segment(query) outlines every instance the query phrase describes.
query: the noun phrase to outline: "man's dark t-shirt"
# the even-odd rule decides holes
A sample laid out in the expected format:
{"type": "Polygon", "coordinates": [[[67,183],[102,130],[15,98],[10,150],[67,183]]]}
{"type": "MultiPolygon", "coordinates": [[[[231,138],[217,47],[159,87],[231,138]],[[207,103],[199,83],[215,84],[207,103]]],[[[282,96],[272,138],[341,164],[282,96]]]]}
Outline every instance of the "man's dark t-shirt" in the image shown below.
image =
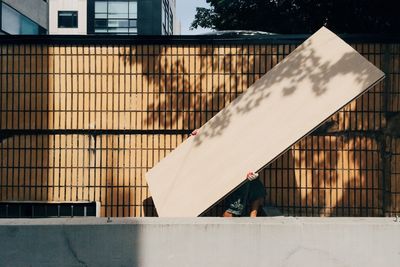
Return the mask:
{"type": "Polygon", "coordinates": [[[237,189],[231,194],[228,197],[226,201],[228,206],[227,212],[231,213],[235,216],[246,216],[249,212],[249,207],[251,203],[260,198],[264,198],[266,194],[265,188],[263,184],[257,179],[255,180],[246,182],[237,189]]]}

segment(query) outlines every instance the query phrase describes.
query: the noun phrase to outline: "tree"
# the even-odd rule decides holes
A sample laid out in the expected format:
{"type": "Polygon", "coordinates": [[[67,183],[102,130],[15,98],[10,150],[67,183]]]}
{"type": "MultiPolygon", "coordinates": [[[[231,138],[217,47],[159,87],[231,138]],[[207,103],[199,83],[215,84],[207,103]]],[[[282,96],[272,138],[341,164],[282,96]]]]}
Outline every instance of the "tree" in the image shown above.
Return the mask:
{"type": "Polygon", "coordinates": [[[199,27],[220,30],[244,30],[263,31],[277,33],[311,33],[324,26],[338,33],[400,33],[400,20],[397,13],[397,2],[393,0],[323,0],[319,1],[311,0],[205,0],[210,4],[211,8],[197,8],[197,12],[191,26],[193,28],[199,27]]]}

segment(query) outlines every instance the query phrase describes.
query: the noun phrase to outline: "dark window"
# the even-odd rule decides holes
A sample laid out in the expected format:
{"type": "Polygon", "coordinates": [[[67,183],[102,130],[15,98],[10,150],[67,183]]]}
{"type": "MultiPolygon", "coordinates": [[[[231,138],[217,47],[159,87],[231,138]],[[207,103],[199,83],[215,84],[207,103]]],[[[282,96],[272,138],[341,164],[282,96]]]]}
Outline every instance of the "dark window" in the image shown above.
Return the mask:
{"type": "Polygon", "coordinates": [[[95,19],[95,27],[98,28],[103,28],[107,27],[107,19],[95,19]]]}
{"type": "Polygon", "coordinates": [[[58,28],[77,28],[78,26],[78,12],[76,11],[58,11],[58,28]]]}

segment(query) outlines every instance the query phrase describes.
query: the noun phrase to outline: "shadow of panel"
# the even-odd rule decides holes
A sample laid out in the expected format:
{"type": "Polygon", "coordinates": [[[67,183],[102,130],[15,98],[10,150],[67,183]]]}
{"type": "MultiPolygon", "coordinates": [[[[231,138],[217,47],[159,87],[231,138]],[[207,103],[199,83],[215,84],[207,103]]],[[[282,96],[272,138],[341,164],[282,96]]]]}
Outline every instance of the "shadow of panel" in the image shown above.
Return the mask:
{"type": "Polygon", "coordinates": [[[149,197],[144,200],[142,204],[144,208],[144,216],[147,217],[158,217],[158,215],[152,197],[149,197]]]}
{"type": "Polygon", "coordinates": [[[135,136],[135,143],[131,145],[135,160],[134,171],[134,183],[131,181],[131,187],[134,192],[135,197],[131,203],[133,210],[133,216],[148,216],[145,214],[156,214],[151,200],[149,202],[150,194],[145,177],[145,173],[172,151],[188,137],[185,135],[157,134],[159,135],[139,135],[135,136]]]}
{"type": "Polygon", "coordinates": [[[16,135],[3,139],[0,144],[1,166],[1,201],[43,201],[48,200],[47,196],[48,188],[48,172],[49,168],[48,153],[48,137],[41,135],[16,135]]]}
{"type": "Polygon", "coordinates": [[[170,135],[112,134],[103,134],[95,136],[87,136],[89,141],[85,149],[85,159],[80,162],[90,162],[90,165],[80,165],[81,172],[84,176],[85,185],[84,190],[88,189],[87,193],[83,193],[84,198],[101,202],[101,216],[125,217],[129,216],[138,217],[147,216],[146,214],[155,214],[154,205],[146,200],[150,195],[145,178],[145,173],[170,152],[184,140],[184,136],[170,135]],[[91,170],[85,174],[86,169],[91,170]]]}
{"type": "Polygon", "coordinates": [[[28,45],[5,44],[0,46],[0,61],[2,65],[0,73],[0,96],[1,101],[0,114],[0,148],[1,168],[0,175],[1,193],[0,200],[5,201],[48,201],[47,191],[48,193],[49,151],[49,139],[47,135],[38,134],[31,131],[47,129],[48,125],[48,88],[49,80],[48,57],[48,50],[46,45],[28,45]]]}

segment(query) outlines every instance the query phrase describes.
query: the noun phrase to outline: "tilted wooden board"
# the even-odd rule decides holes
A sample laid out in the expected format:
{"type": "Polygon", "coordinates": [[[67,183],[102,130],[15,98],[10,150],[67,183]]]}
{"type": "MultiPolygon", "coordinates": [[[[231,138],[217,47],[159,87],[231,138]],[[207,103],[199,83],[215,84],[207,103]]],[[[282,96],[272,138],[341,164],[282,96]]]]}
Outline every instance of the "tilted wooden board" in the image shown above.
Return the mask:
{"type": "Polygon", "coordinates": [[[147,180],[159,217],[193,217],[199,215],[243,182],[248,171],[257,171],[271,161],[345,105],[371,87],[384,77],[384,73],[374,66],[347,44],[326,28],[321,28],[282,61],[257,81],[242,94],[199,129],[198,134],[187,139],[146,174],[147,180]]]}

